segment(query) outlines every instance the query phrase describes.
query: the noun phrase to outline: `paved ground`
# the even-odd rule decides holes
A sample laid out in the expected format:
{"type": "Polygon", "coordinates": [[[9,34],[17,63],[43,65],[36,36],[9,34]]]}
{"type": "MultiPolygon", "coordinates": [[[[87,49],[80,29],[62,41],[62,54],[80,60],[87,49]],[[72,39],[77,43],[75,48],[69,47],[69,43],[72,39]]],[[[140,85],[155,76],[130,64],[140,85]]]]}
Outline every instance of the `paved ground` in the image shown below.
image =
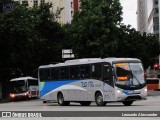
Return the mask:
{"type": "MultiPolygon", "coordinates": [[[[160,111],[160,91],[148,91],[148,99],[144,101],[138,101],[132,104],[134,105],[130,106],[123,106],[123,104],[121,103],[108,103],[106,107],[97,107],[95,103],[92,103],[92,105],[87,107],[81,106],[78,104],[73,103],[71,106],[58,106],[57,103],[51,103],[43,104],[41,100],[20,101],[16,102],[2,103],[0,105],[0,111],[160,111]]],[[[149,117],[150,118],[142,117],[86,117],[54,117],[52,118],[27,118],[27,120],[76,120],[99,120],[159,120],[160,118],[154,117],[155,118],[149,117]]],[[[16,120],[18,119],[16,118],[0,118],[2,120],[10,119],[12,120],[16,120]]],[[[26,120],[26,118],[19,118],[18,120],[26,120]]]]}
{"type": "Polygon", "coordinates": [[[149,90],[148,92],[148,96],[160,96],[160,90],[149,90]]]}

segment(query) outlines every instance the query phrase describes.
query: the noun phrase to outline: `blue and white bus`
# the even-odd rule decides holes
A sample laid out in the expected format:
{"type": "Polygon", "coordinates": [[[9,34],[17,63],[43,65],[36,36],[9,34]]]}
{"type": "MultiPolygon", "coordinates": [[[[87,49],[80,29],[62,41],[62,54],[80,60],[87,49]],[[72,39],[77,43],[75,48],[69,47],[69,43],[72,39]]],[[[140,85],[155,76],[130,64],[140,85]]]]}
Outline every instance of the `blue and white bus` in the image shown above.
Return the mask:
{"type": "Polygon", "coordinates": [[[62,106],[71,104],[69,102],[78,102],[84,106],[89,106],[92,102],[96,102],[97,106],[104,106],[108,102],[122,102],[126,106],[131,105],[134,101],[139,100],[145,100],[147,95],[147,90],[143,67],[141,62],[139,59],[131,58],[106,58],[102,59],[98,58],[93,58],[89,59],[83,59],[69,60],[63,63],[56,64],[44,65],[39,67],[39,81],[40,85],[39,87],[40,97],[43,101],[44,104],[49,101],[58,102],[58,104],[62,106]]]}

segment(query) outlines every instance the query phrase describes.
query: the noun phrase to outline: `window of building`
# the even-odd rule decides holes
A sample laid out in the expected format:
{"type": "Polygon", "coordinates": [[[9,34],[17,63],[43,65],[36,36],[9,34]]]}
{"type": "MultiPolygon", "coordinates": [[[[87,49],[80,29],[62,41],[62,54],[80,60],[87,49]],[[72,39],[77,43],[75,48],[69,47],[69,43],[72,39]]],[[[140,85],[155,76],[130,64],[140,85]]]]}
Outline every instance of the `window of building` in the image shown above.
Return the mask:
{"type": "Polygon", "coordinates": [[[71,15],[73,18],[74,13],[75,12],[71,11],[71,15]]]}
{"type": "Polygon", "coordinates": [[[154,0],[154,4],[157,5],[158,5],[158,0],[154,0]]]}
{"type": "Polygon", "coordinates": [[[38,0],[34,0],[33,2],[33,6],[38,6],[38,0]]]}
{"type": "Polygon", "coordinates": [[[155,37],[159,38],[159,34],[158,33],[154,35],[157,36],[155,37]]]}
{"type": "Polygon", "coordinates": [[[27,6],[28,6],[28,1],[26,0],[24,1],[22,1],[22,5],[27,6]]]}
{"type": "Polygon", "coordinates": [[[154,14],[158,14],[159,13],[159,9],[157,8],[154,9],[154,14]]]}
{"type": "Polygon", "coordinates": [[[154,25],[155,24],[159,24],[159,17],[154,17],[153,20],[154,25]]]}
{"type": "Polygon", "coordinates": [[[45,0],[41,0],[41,4],[44,4],[45,2],[45,0]]]}
{"type": "Polygon", "coordinates": [[[159,29],[159,24],[155,25],[154,26],[154,31],[158,31],[159,29]]]}
{"type": "Polygon", "coordinates": [[[71,2],[71,8],[73,8],[73,2],[71,2]]]}

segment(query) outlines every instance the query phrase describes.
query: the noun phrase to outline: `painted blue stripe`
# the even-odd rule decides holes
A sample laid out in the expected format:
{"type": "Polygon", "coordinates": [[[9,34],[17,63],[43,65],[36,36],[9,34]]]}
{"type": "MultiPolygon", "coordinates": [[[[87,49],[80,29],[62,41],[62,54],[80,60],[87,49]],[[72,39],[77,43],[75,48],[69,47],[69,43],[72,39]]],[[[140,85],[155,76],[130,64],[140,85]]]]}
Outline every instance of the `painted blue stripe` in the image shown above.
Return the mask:
{"type": "Polygon", "coordinates": [[[44,95],[53,90],[63,85],[64,85],[78,81],[79,80],[67,80],[61,81],[57,81],[53,80],[55,81],[47,81],[44,83],[44,87],[43,88],[40,92],[40,97],[44,96],[44,95]]]}

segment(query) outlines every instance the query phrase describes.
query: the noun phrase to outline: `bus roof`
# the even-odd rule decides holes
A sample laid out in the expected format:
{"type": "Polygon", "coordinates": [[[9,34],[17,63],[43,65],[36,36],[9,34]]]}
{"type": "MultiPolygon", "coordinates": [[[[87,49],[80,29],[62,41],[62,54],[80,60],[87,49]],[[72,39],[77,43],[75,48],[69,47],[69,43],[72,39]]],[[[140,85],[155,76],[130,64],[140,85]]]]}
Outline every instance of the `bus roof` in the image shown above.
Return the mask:
{"type": "Polygon", "coordinates": [[[139,59],[135,58],[115,58],[111,57],[109,58],[103,58],[105,59],[97,58],[86,58],[80,59],[68,60],[63,63],[54,64],[44,65],[43,65],[38,68],[46,68],[55,67],[66,66],[73,65],[84,64],[93,63],[106,62],[113,63],[114,62],[129,61],[136,61],[141,62],[139,59]]]}
{"type": "Polygon", "coordinates": [[[9,81],[14,81],[25,80],[29,79],[30,80],[39,80],[37,78],[33,78],[33,77],[28,76],[26,77],[21,77],[12,79],[9,81]]]}
{"type": "Polygon", "coordinates": [[[105,61],[108,62],[112,63],[115,62],[128,61],[136,61],[141,62],[141,60],[136,58],[104,58],[105,61]]]}

